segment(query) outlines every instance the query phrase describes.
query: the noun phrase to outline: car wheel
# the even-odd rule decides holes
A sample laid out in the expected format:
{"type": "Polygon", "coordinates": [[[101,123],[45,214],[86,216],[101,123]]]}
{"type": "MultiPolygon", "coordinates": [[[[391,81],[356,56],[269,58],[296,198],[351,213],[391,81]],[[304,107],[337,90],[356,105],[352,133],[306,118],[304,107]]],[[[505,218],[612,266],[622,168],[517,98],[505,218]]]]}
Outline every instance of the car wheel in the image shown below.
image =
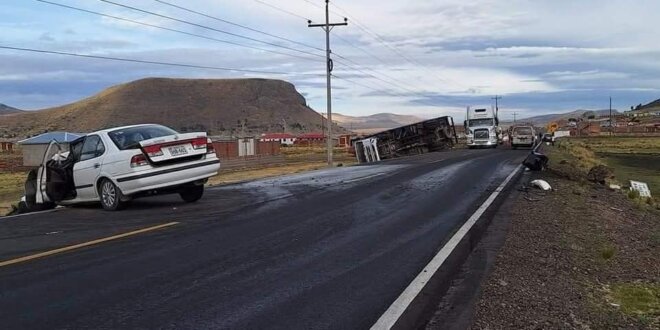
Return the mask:
{"type": "Polygon", "coordinates": [[[118,187],[111,181],[107,179],[103,179],[99,186],[99,195],[102,206],[105,210],[110,211],[114,211],[122,209],[124,205],[122,201],[123,195],[118,187]]]}
{"type": "Polygon", "coordinates": [[[516,145],[512,145],[512,149],[515,150],[517,149],[517,146],[516,145]]]}
{"type": "Polygon", "coordinates": [[[197,201],[202,198],[204,191],[204,185],[196,185],[188,187],[187,187],[183,189],[179,192],[180,197],[186,202],[188,203],[192,203],[197,201]]]}

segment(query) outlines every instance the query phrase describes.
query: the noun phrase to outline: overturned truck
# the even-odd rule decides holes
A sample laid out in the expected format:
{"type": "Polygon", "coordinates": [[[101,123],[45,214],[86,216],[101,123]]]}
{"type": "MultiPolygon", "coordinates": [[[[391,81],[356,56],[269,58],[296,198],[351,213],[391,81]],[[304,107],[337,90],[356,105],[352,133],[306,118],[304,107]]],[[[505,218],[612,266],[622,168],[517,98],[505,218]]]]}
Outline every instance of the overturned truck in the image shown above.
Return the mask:
{"type": "Polygon", "coordinates": [[[453,119],[450,115],[427,120],[395,128],[371,135],[354,141],[354,145],[358,162],[361,163],[373,162],[393,158],[442,150],[451,148],[458,142],[453,119]]]}

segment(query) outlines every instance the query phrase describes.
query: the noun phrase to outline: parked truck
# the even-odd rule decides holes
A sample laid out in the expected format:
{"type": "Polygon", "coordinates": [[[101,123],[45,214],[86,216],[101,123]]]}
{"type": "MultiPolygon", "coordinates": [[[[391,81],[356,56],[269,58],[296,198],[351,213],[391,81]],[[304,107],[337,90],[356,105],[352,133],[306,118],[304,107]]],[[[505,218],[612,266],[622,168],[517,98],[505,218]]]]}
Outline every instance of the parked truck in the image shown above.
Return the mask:
{"type": "Polygon", "coordinates": [[[503,136],[496,110],[488,110],[484,108],[473,108],[468,107],[464,124],[468,148],[484,147],[495,148],[503,142],[503,136]]]}
{"type": "Polygon", "coordinates": [[[395,128],[364,137],[354,142],[357,160],[360,163],[372,162],[399,157],[430,152],[452,148],[457,141],[453,118],[449,116],[444,116],[428,120],[395,128]]]}

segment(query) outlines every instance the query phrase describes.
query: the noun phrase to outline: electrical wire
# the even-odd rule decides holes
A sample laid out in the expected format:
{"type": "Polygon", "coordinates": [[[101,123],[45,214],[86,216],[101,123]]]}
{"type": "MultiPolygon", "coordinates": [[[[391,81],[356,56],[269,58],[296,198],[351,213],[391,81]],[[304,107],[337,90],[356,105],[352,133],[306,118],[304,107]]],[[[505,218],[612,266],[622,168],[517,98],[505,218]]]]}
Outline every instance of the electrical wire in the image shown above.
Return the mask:
{"type": "Polygon", "coordinates": [[[273,34],[260,30],[249,27],[244,25],[213,16],[178,5],[161,0],[153,0],[159,3],[179,9],[188,12],[192,13],[208,18],[251,31],[282,40],[292,43],[307,47],[313,49],[321,51],[325,51],[324,49],[301,42],[277,35],[273,34]]]}
{"type": "Polygon", "coordinates": [[[257,70],[225,67],[210,66],[190,64],[167,62],[148,60],[133,59],[129,58],[95,55],[83,54],[59,51],[48,50],[29,48],[15,47],[0,45],[0,49],[3,49],[19,51],[67,56],[87,58],[136,63],[158,65],[180,67],[204,69],[239,72],[265,74],[280,75],[296,75],[317,76],[317,77],[326,76],[323,74],[301,73],[296,73],[276,71],[257,70]]]}
{"type": "Polygon", "coordinates": [[[287,56],[293,57],[310,61],[318,62],[320,60],[312,58],[288,53],[286,53],[277,51],[259,47],[244,44],[228,40],[219,39],[176,29],[161,26],[130,19],[107,14],[81,8],[45,0],[36,0],[36,1],[73,10],[87,13],[122,21],[129,22],[135,24],[159,29],[195,37],[218,42],[229,44],[241,47],[287,56]]]}
{"type": "Polygon", "coordinates": [[[233,36],[239,38],[256,42],[268,45],[275,47],[297,52],[318,57],[325,57],[323,55],[302,50],[286,46],[281,45],[235,33],[211,27],[177,18],[153,12],[135,7],[115,2],[108,0],[97,0],[99,1],[120,7],[140,12],[174,21],[185,24],[233,36]]]}

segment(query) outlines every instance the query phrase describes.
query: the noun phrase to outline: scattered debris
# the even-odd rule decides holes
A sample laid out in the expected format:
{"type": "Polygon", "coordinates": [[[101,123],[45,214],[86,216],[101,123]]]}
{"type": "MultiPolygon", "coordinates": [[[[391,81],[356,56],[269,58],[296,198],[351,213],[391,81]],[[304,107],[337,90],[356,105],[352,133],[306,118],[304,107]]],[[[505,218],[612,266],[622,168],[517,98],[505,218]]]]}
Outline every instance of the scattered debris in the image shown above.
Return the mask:
{"type": "Polygon", "coordinates": [[[632,181],[631,179],[630,183],[630,187],[631,191],[636,191],[638,192],[640,197],[650,198],[651,197],[651,193],[647,183],[636,181],[632,181]]]}
{"type": "Polygon", "coordinates": [[[615,184],[610,184],[609,187],[610,189],[615,190],[620,190],[623,188],[619,185],[615,184]]]}
{"type": "Polygon", "coordinates": [[[612,169],[604,165],[596,165],[589,170],[587,177],[590,181],[602,184],[605,184],[606,179],[610,179],[614,178],[614,175],[612,169]]]}
{"type": "Polygon", "coordinates": [[[551,189],[551,187],[547,181],[538,179],[530,182],[531,185],[545,191],[547,191],[551,189]]]}
{"type": "Polygon", "coordinates": [[[532,171],[544,171],[547,167],[548,161],[548,157],[543,154],[539,153],[533,150],[526,158],[523,162],[523,165],[528,169],[532,171]]]}
{"type": "Polygon", "coordinates": [[[610,207],[610,209],[614,210],[615,211],[622,212],[625,210],[618,208],[614,207],[610,207]]]}

